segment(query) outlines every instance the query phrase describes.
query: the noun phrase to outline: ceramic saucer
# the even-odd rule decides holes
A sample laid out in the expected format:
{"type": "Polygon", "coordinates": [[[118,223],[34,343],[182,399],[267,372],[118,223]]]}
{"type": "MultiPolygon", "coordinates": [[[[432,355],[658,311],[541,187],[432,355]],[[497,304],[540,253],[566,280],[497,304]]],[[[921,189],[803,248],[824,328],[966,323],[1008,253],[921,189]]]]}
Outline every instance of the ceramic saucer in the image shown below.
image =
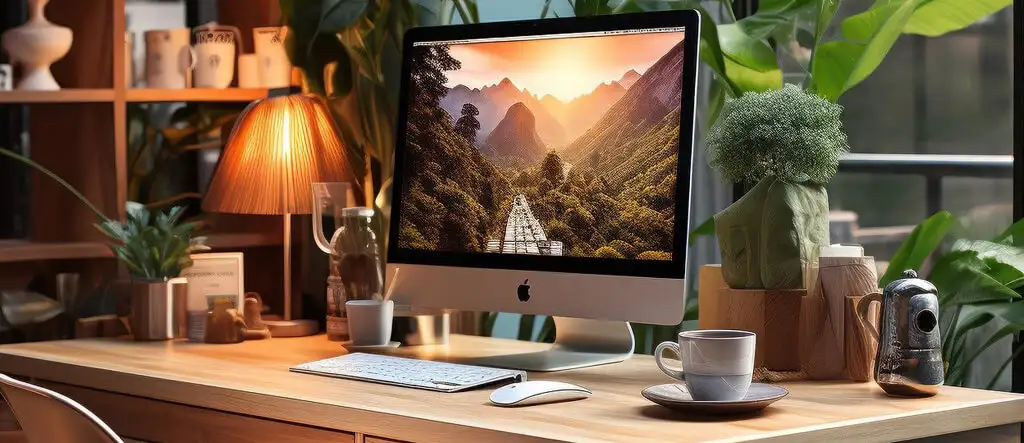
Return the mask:
{"type": "Polygon", "coordinates": [[[382,345],[354,345],[349,341],[340,343],[343,347],[350,351],[383,349],[396,348],[400,346],[400,342],[396,341],[392,341],[386,344],[382,345]]]}
{"type": "Polygon", "coordinates": [[[676,411],[708,415],[729,415],[749,413],[761,410],[788,395],[789,391],[779,386],[757,383],[752,383],[746,395],[743,399],[735,401],[694,401],[684,384],[666,384],[647,387],[642,392],[643,397],[655,403],[676,411]]]}

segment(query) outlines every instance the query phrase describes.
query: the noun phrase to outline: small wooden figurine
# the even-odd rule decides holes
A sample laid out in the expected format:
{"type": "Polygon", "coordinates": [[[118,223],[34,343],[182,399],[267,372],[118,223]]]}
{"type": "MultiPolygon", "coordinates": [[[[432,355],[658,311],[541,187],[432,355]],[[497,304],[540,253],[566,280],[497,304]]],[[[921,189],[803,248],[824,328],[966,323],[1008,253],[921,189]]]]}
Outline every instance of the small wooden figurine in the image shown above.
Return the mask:
{"type": "Polygon", "coordinates": [[[205,342],[213,344],[223,344],[238,343],[243,341],[246,327],[244,319],[238,314],[236,309],[231,308],[232,304],[230,299],[217,299],[214,303],[213,309],[208,313],[206,327],[205,342]]]}
{"type": "Polygon", "coordinates": [[[246,327],[243,335],[246,340],[254,340],[271,338],[271,333],[268,327],[264,323],[262,319],[261,314],[263,304],[260,295],[255,292],[249,292],[245,294],[244,309],[244,320],[246,327]]]}

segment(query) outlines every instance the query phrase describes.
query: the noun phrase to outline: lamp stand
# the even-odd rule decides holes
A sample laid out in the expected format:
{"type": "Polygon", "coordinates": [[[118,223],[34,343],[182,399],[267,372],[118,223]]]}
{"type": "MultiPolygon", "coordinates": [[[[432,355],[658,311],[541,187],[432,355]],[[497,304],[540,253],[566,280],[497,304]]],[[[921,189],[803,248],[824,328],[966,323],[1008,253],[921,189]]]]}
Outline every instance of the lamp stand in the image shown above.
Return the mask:
{"type": "Polygon", "coordinates": [[[302,319],[292,320],[291,297],[292,284],[291,277],[292,273],[291,264],[291,214],[286,212],[283,216],[283,254],[284,270],[283,279],[284,283],[283,300],[283,312],[284,320],[264,322],[270,330],[272,337],[296,337],[313,335],[317,333],[319,328],[316,322],[312,320],[302,319]]]}

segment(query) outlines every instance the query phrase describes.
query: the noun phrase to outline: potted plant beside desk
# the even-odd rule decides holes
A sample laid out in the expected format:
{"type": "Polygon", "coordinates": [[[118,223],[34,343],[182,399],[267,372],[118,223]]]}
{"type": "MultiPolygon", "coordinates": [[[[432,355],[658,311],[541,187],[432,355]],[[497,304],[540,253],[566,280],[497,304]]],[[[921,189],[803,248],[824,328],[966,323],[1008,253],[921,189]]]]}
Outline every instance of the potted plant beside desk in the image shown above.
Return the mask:
{"type": "MultiPolygon", "coordinates": [[[[113,241],[109,246],[113,254],[126,268],[130,276],[128,297],[131,301],[132,313],[130,317],[133,335],[138,340],[169,339],[166,320],[172,294],[183,303],[185,297],[183,284],[173,288],[170,280],[178,277],[183,269],[191,266],[191,252],[209,250],[205,245],[205,237],[192,237],[196,223],[179,223],[184,207],[173,207],[166,213],[158,211],[152,212],[145,206],[136,202],[126,202],[126,220],[122,221],[109,218],[75,188],[51,171],[26,157],[0,147],[0,154],[24,163],[53,179],[70,192],[95,213],[99,219],[95,226],[113,241]]],[[[123,308],[119,314],[127,314],[123,308]]]]}

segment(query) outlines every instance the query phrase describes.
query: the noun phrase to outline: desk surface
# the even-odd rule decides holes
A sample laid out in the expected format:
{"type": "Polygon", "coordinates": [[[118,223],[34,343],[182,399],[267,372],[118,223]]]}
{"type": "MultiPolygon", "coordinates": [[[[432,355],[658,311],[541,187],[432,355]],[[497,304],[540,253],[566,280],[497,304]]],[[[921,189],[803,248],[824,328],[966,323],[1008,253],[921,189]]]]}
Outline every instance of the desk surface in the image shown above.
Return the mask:
{"type": "MultiPolygon", "coordinates": [[[[489,389],[447,394],[288,372],[289,366],[339,355],[343,348],[321,336],[248,342],[236,345],[210,345],[179,342],[137,342],[105,339],[46,342],[0,346],[0,371],[89,388],[284,421],[413,441],[466,441],[491,442],[524,441],[615,442],[716,441],[856,442],[901,440],[1003,425],[1024,421],[1024,395],[945,387],[936,398],[900,399],[886,397],[874,383],[801,382],[784,384],[792,394],[756,416],[729,420],[691,417],[672,413],[640,397],[643,387],[669,382],[655,366],[650,356],[636,356],[624,363],[557,373],[531,374],[531,379],[561,380],[582,385],[595,391],[590,400],[508,409],[488,405],[489,389]]],[[[398,352],[425,358],[443,359],[538,350],[537,344],[455,335],[451,346],[409,347],[398,352]]]]}

